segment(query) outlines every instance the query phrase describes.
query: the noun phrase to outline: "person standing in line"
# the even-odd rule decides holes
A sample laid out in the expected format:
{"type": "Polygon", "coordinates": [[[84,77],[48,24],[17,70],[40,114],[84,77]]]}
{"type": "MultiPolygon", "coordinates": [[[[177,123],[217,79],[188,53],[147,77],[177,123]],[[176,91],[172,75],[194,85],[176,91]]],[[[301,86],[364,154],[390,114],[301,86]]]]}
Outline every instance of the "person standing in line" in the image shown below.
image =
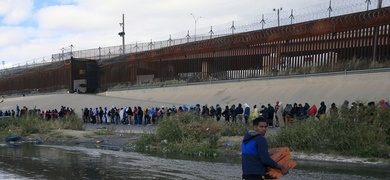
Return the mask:
{"type": "Polygon", "coordinates": [[[120,120],[120,109],[115,107],[114,109],[115,111],[115,124],[118,125],[120,120]]]}
{"type": "Polygon", "coordinates": [[[266,169],[267,167],[279,169],[281,170],[283,174],[287,174],[289,167],[278,163],[273,160],[270,156],[268,150],[268,144],[264,136],[265,136],[268,125],[266,119],[262,117],[257,117],[253,122],[253,130],[249,130],[245,135],[242,142],[242,180],[265,180],[266,169]]]}
{"type": "Polygon", "coordinates": [[[210,109],[209,116],[214,120],[216,112],[215,108],[213,107],[215,106],[210,106],[210,109]]]}
{"type": "Polygon", "coordinates": [[[224,112],[223,110],[222,115],[225,119],[225,122],[229,124],[230,116],[230,111],[229,106],[226,106],[224,112]]]}
{"type": "Polygon", "coordinates": [[[127,115],[128,125],[131,125],[131,121],[133,114],[132,108],[129,106],[126,112],[127,115]]]}
{"type": "Polygon", "coordinates": [[[139,105],[138,108],[137,114],[138,120],[138,125],[142,125],[143,117],[143,111],[141,107],[139,105]]]}
{"type": "Polygon", "coordinates": [[[252,121],[257,118],[260,116],[258,115],[260,115],[258,110],[257,105],[254,105],[253,107],[253,111],[250,116],[250,120],[252,121]]]}
{"type": "Polygon", "coordinates": [[[326,111],[326,106],[324,101],[323,100],[320,104],[320,108],[318,109],[317,116],[319,120],[324,120],[326,117],[326,113],[325,115],[326,111]]]}
{"type": "Polygon", "coordinates": [[[236,114],[240,124],[241,122],[242,124],[244,109],[243,111],[242,105],[243,104],[239,103],[237,108],[235,110],[235,114],[236,114]]]}
{"type": "Polygon", "coordinates": [[[305,109],[304,114],[304,119],[307,119],[308,118],[308,114],[310,107],[310,105],[306,102],[304,106],[304,111],[305,109]]]}
{"type": "Polygon", "coordinates": [[[198,118],[199,118],[201,110],[200,105],[201,104],[196,104],[195,109],[195,117],[198,118]]]}
{"type": "Polygon", "coordinates": [[[83,122],[85,123],[89,123],[89,112],[88,108],[85,107],[83,111],[83,122]]]}
{"type": "Polygon", "coordinates": [[[100,122],[99,110],[97,106],[94,111],[95,120],[95,124],[99,124],[100,122]]]}
{"type": "Polygon", "coordinates": [[[104,112],[102,108],[103,107],[99,107],[99,118],[100,122],[98,123],[102,124],[104,120],[103,121],[103,116],[104,112]]]}
{"type": "MultiPolygon", "coordinates": [[[[151,114],[152,124],[156,124],[157,115],[156,110],[153,106],[151,109],[150,116],[151,114]]],[[[180,106],[179,109],[181,108],[180,106]]]]}
{"type": "Polygon", "coordinates": [[[104,107],[103,118],[103,123],[106,124],[107,124],[108,120],[107,117],[107,112],[108,114],[107,110],[108,111],[107,107],[104,107]]]}
{"type": "Polygon", "coordinates": [[[216,117],[217,121],[219,121],[222,115],[222,109],[220,105],[218,103],[216,106],[216,117]]]}
{"type": "Polygon", "coordinates": [[[90,123],[93,124],[94,124],[94,115],[93,117],[94,112],[92,108],[90,108],[88,112],[89,114],[90,123]]]}
{"type": "Polygon", "coordinates": [[[126,125],[128,122],[127,116],[127,112],[128,108],[126,107],[124,107],[123,112],[123,125],[126,125]]]}
{"type": "Polygon", "coordinates": [[[293,120],[291,121],[296,120],[299,115],[299,108],[297,103],[294,103],[293,106],[291,113],[292,117],[293,120]]]}
{"type": "Polygon", "coordinates": [[[317,108],[315,104],[311,106],[309,110],[308,115],[314,117],[317,113],[317,108]]]}
{"type": "Polygon", "coordinates": [[[230,109],[230,115],[232,119],[232,123],[237,123],[236,120],[237,115],[235,111],[235,109],[236,109],[234,104],[233,104],[230,109]]]}
{"type": "Polygon", "coordinates": [[[260,110],[261,115],[264,119],[268,119],[268,108],[265,106],[263,105],[261,106],[262,110],[260,110]]]}
{"type": "Polygon", "coordinates": [[[137,116],[138,108],[135,106],[134,105],[133,114],[134,124],[137,125],[138,123],[138,114],[137,116]]]}
{"type": "Polygon", "coordinates": [[[267,120],[270,127],[273,128],[274,126],[274,116],[275,112],[274,107],[269,104],[268,105],[268,109],[267,107],[268,111],[268,115],[267,118],[268,118],[267,120]]]}
{"type": "Polygon", "coordinates": [[[18,105],[16,105],[16,117],[19,117],[20,115],[20,109],[18,105]]]}
{"type": "Polygon", "coordinates": [[[298,108],[299,112],[297,116],[298,121],[299,120],[303,120],[304,119],[305,109],[302,105],[303,104],[298,104],[298,108]]]}
{"type": "Polygon", "coordinates": [[[123,124],[124,122],[124,108],[122,107],[120,108],[119,109],[119,124],[123,124]]]}
{"type": "Polygon", "coordinates": [[[244,114],[245,124],[248,124],[248,120],[250,116],[250,108],[248,104],[246,102],[244,105],[244,114]]]}
{"type": "Polygon", "coordinates": [[[115,124],[115,111],[116,107],[115,109],[113,105],[109,113],[110,117],[110,124],[115,124]]]}
{"type": "Polygon", "coordinates": [[[183,107],[183,112],[187,112],[188,111],[188,107],[185,105],[181,106],[183,107]]]}
{"type": "MultiPolygon", "coordinates": [[[[329,113],[330,117],[338,117],[338,108],[337,108],[335,103],[332,103],[330,109],[329,108],[329,113]]],[[[371,107],[373,106],[368,106],[371,107]]]]}
{"type": "Polygon", "coordinates": [[[276,102],[276,103],[274,107],[275,113],[275,127],[280,127],[280,121],[279,123],[280,116],[278,116],[278,112],[280,107],[279,103],[281,102],[277,101],[276,102]]]}

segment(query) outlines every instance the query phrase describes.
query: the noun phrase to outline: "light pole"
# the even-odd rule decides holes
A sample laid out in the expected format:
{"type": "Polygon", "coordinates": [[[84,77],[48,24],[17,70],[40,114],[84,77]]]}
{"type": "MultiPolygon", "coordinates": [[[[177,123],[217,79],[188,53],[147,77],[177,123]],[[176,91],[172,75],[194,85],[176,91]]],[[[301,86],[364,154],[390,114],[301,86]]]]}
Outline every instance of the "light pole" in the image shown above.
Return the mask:
{"type": "Polygon", "coordinates": [[[369,9],[369,5],[371,4],[371,0],[366,0],[365,3],[367,3],[367,12],[369,9]]]}
{"type": "Polygon", "coordinates": [[[194,37],[194,41],[196,41],[196,30],[197,28],[196,29],[197,21],[200,20],[198,19],[202,17],[200,16],[199,15],[196,19],[193,13],[190,13],[192,16],[194,20],[195,26],[194,37]]]}
{"type": "Polygon", "coordinates": [[[272,10],[277,12],[277,14],[278,28],[280,25],[280,12],[282,9],[282,7],[277,9],[273,8],[275,9],[272,10]]]}
{"type": "Polygon", "coordinates": [[[61,48],[62,52],[61,56],[61,60],[64,60],[64,52],[65,48],[63,48],[65,47],[61,48]]]}
{"type": "Polygon", "coordinates": [[[125,29],[124,18],[124,14],[122,14],[122,23],[119,23],[119,24],[122,28],[122,32],[119,32],[118,34],[121,38],[122,36],[122,53],[125,54],[125,29]]]}
{"type": "Polygon", "coordinates": [[[73,51],[72,50],[74,46],[71,44],[70,47],[70,53],[72,59],[73,57],[73,51]]]}

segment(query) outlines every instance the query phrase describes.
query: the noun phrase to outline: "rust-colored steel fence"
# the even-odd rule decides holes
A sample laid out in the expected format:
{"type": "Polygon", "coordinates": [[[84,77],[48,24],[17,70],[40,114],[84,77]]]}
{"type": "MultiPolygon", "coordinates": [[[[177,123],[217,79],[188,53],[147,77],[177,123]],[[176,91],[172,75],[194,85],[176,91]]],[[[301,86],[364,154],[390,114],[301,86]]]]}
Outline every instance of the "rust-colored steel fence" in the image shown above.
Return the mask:
{"type": "Polygon", "coordinates": [[[218,80],[296,74],[351,70],[390,66],[390,52],[389,33],[390,23],[388,19],[390,15],[390,8],[381,8],[383,9],[369,11],[313,21],[298,24],[243,33],[207,40],[163,48],[155,50],[136,53],[129,55],[128,59],[122,58],[120,62],[107,65],[101,64],[101,70],[106,75],[100,79],[100,87],[104,89],[119,84],[131,85],[159,81],[165,81],[174,79],[188,82],[218,80]]]}
{"type": "Polygon", "coordinates": [[[0,91],[3,94],[13,95],[14,94],[25,94],[38,93],[51,92],[59,90],[69,90],[71,83],[71,70],[70,61],[68,60],[69,65],[64,62],[51,63],[46,65],[42,65],[37,67],[22,69],[12,75],[4,77],[0,79],[0,91]]]}

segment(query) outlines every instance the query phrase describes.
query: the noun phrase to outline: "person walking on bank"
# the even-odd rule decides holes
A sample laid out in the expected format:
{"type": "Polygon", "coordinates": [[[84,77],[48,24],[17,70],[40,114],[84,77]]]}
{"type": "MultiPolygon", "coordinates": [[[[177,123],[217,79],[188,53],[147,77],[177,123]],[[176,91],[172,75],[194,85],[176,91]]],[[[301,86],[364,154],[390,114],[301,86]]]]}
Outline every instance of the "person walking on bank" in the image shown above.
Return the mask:
{"type": "Polygon", "coordinates": [[[268,167],[280,169],[284,175],[288,172],[289,167],[284,165],[279,164],[273,160],[270,156],[268,152],[268,144],[264,136],[265,136],[268,125],[266,119],[262,117],[257,117],[253,122],[253,130],[249,130],[245,135],[242,142],[242,180],[265,180],[266,168],[268,167]]]}

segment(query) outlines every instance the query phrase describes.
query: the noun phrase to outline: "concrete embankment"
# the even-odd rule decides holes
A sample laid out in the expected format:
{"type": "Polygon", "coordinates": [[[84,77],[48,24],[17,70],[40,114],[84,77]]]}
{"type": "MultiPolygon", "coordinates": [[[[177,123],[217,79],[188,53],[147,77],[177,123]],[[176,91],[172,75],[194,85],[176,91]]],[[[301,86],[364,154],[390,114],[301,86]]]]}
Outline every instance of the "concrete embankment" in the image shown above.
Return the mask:
{"type": "Polygon", "coordinates": [[[220,82],[216,82],[194,85],[185,85],[168,87],[152,88],[146,88],[134,90],[112,91],[105,92],[98,95],[72,94],[52,94],[7,98],[0,105],[1,110],[15,109],[16,104],[21,107],[26,106],[31,109],[35,107],[42,110],[51,109],[59,109],[62,105],[68,107],[76,109],[76,113],[80,113],[82,108],[87,107],[104,107],[111,108],[112,106],[119,107],[138,106],[145,107],[166,106],[170,107],[173,106],[202,104],[214,105],[218,103],[222,106],[241,103],[247,103],[252,107],[255,103],[259,107],[260,105],[269,103],[273,105],[278,100],[284,103],[303,103],[307,102],[311,105],[315,103],[318,107],[322,100],[329,106],[333,101],[339,106],[345,99],[351,102],[358,100],[365,102],[372,101],[378,102],[381,99],[390,100],[390,70],[385,71],[373,73],[351,74],[324,75],[318,76],[301,76],[281,78],[273,78],[220,82]]]}
{"type": "Polygon", "coordinates": [[[308,102],[310,105],[315,104],[319,107],[320,102],[324,100],[328,106],[333,102],[340,106],[346,99],[350,102],[358,100],[363,102],[374,101],[378,102],[381,99],[390,99],[390,71],[386,72],[357,74],[343,74],[315,76],[302,76],[273,79],[265,79],[216,83],[211,83],[196,85],[142,89],[126,91],[113,91],[105,92],[104,95],[108,97],[120,97],[133,99],[136,102],[147,105],[188,105],[203,104],[214,105],[218,103],[222,106],[241,103],[248,103],[251,107],[255,104],[259,105],[271,103],[273,106],[277,100],[286,103],[303,103],[308,102]]]}

